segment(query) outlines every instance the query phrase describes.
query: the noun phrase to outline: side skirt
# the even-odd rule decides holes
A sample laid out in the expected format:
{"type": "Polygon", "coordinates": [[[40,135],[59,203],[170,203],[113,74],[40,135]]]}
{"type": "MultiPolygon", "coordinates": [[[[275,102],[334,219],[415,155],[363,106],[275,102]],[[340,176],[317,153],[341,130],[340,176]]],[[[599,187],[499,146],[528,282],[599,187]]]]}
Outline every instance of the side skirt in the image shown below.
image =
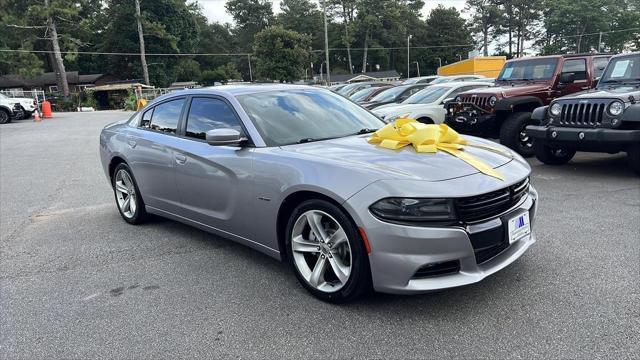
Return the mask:
{"type": "Polygon", "coordinates": [[[282,260],[280,252],[264,245],[249,239],[235,235],[229,232],[215,228],[210,226],[184,217],[170,212],[146,205],[145,208],[147,212],[183,223],[200,229],[205,231],[239,243],[254,249],[278,260],[282,260]]]}

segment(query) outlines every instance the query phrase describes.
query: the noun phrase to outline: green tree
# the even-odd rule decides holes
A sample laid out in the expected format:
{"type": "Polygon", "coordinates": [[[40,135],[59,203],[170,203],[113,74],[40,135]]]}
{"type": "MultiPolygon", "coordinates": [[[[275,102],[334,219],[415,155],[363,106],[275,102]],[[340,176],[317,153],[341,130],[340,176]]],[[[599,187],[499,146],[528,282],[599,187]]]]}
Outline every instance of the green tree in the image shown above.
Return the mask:
{"type": "Polygon", "coordinates": [[[500,10],[493,0],[467,0],[466,6],[465,10],[471,13],[472,17],[471,21],[473,34],[480,34],[481,39],[480,41],[484,56],[489,56],[489,45],[500,22],[499,21],[502,15],[500,10]]]}
{"type": "Polygon", "coordinates": [[[213,86],[217,82],[222,83],[226,83],[230,80],[237,80],[241,78],[241,75],[233,63],[228,63],[215,68],[217,69],[203,71],[198,82],[202,85],[207,86],[213,86]]]}
{"type": "Polygon", "coordinates": [[[232,31],[237,40],[238,48],[241,51],[249,51],[251,50],[255,35],[267,26],[273,23],[274,19],[271,1],[265,0],[228,0],[225,6],[226,10],[233,18],[235,22],[235,26],[232,31]]]}
{"type": "MultiPolygon", "coordinates": [[[[184,0],[161,0],[147,1],[143,0],[140,4],[146,51],[150,54],[155,53],[171,54],[188,53],[193,53],[197,46],[199,38],[199,30],[195,20],[199,10],[196,6],[187,5],[184,0]]],[[[140,49],[135,14],[134,3],[129,0],[108,0],[106,10],[108,22],[101,38],[100,50],[107,52],[138,53],[140,49]]],[[[176,79],[176,73],[179,60],[177,56],[165,56],[161,57],[149,57],[149,76],[151,84],[159,86],[167,86],[176,79]]],[[[142,77],[142,66],[138,55],[108,56],[104,67],[107,71],[129,79],[142,77]]]]}
{"type": "Polygon", "coordinates": [[[432,10],[426,21],[426,31],[429,35],[427,39],[427,45],[429,47],[426,58],[428,59],[427,68],[434,70],[441,64],[453,63],[466,56],[467,52],[473,49],[473,46],[465,44],[472,44],[472,36],[466,21],[462,18],[459,11],[453,7],[447,8],[440,5],[432,10]],[[461,45],[454,47],[450,45],[461,45]]]}
{"type": "Polygon", "coordinates": [[[311,40],[309,36],[285,29],[281,26],[272,26],[264,29],[255,36],[255,42],[254,51],[257,59],[256,68],[256,73],[258,77],[275,80],[282,82],[292,82],[301,79],[304,75],[304,70],[309,58],[309,48],[311,40]]]}

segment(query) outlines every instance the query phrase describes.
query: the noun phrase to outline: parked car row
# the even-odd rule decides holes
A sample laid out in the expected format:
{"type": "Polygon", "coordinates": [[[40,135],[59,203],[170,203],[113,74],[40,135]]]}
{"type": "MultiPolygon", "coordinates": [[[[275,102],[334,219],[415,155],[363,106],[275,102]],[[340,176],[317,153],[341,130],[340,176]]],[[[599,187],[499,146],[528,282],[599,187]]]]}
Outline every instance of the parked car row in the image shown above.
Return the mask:
{"type": "Polygon", "coordinates": [[[506,62],[499,76],[493,80],[475,75],[443,76],[429,76],[407,79],[398,87],[379,82],[352,84],[343,87],[337,91],[359,103],[387,122],[400,117],[410,117],[425,123],[445,123],[460,133],[488,138],[497,138],[503,144],[526,157],[534,155],[545,164],[562,164],[568,162],[577,151],[627,152],[633,169],[640,173],[640,102],[640,53],[616,55],[608,54],[580,54],[547,56],[513,59],[506,62]],[[354,89],[369,89],[375,86],[379,88],[353,93],[354,89]]]}

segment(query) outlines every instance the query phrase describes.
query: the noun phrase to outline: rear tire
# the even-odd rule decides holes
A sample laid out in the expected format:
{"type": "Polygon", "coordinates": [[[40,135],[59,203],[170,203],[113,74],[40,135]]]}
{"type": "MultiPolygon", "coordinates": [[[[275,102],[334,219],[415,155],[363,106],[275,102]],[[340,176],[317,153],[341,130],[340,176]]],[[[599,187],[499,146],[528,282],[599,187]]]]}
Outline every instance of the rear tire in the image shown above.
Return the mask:
{"type": "Polygon", "coordinates": [[[630,146],[627,151],[629,165],[633,171],[635,171],[639,176],[640,174],[640,144],[636,144],[630,146]]]}
{"type": "Polygon", "coordinates": [[[565,164],[571,160],[574,156],[576,154],[576,150],[562,148],[556,147],[551,146],[544,142],[534,142],[533,147],[536,158],[543,163],[549,165],[561,165],[565,164]]]}
{"type": "Polygon", "coordinates": [[[320,300],[332,303],[342,303],[352,301],[371,289],[371,276],[367,251],[355,225],[347,214],[337,206],[327,201],[316,199],[312,199],[303,202],[294,209],[289,219],[286,229],[286,252],[293,271],[303,287],[320,300]],[[319,237],[314,229],[318,229],[319,237]]]}
{"type": "Polygon", "coordinates": [[[3,109],[0,109],[0,124],[5,124],[10,122],[11,120],[11,116],[9,112],[3,109]]]}
{"type": "Polygon", "coordinates": [[[148,217],[143,200],[132,172],[126,163],[121,163],[116,166],[112,175],[112,185],[118,210],[123,219],[130,224],[140,224],[146,221],[148,217]]]}
{"type": "Polygon", "coordinates": [[[529,157],[534,155],[533,144],[533,139],[526,134],[526,126],[536,124],[531,118],[531,112],[518,112],[510,115],[503,122],[500,131],[500,143],[514,150],[524,157],[529,157]]]}

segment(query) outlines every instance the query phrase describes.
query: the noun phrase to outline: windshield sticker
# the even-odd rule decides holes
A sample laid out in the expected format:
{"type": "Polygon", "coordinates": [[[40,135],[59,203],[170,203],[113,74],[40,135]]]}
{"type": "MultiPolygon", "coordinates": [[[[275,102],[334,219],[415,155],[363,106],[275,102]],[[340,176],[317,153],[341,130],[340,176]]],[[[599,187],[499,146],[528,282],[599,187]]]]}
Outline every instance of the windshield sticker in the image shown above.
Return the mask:
{"type": "Polygon", "coordinates": [[[623,60],[616,62],[616,63],[613,70],[610,77],[615,78],[624,77],[629,64],[629,60],[623,60]]]}
{"type": "Polygon", "coordinates": [[[503,78],[510,78],[513,72],[513,68],[506,68],[504,71],[503,78]]]}

